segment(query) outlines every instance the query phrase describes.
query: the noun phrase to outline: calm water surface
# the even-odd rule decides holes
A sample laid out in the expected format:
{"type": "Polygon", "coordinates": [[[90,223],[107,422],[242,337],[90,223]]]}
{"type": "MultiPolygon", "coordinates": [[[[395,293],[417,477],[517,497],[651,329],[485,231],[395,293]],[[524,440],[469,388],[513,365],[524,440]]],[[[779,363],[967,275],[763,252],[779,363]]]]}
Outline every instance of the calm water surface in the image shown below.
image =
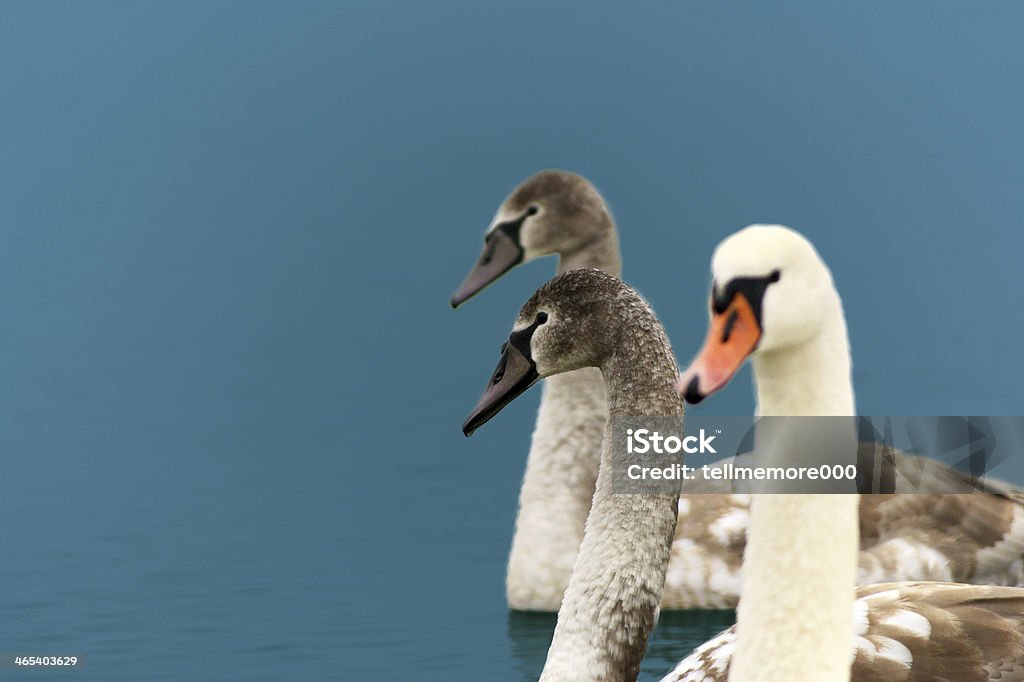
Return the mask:
{"type": "MultiPolygon", "coordinates": [[[[10,586],[0,602],[7,651],[76,653],[87,659],[82,679],[308,679],[313,678],[376,679],[383,671],[416,670],[421,679],[469,679],[482,673],[494,680],[534,680],[542,666],[555,620],[553,614],[508,613],[500,591],[505,547],[482,536],[491,532],[479,512],[423,495],[445,487],[445,470],[420,468],[392,482],[394,487],[372,511],[373,526],[351,517],[355,487],[342,484],[346,472],[329,445],[296,439],[294,446],[269,451],[253,437],[196,435],[179,441],[170,434],[181,425],[167,424],[167,434],[124,443],[113,421],[102,425],[87,419],[73,430],[80,439],[96,441],[85,456],[81,447],[63,452],[39,430],[31,456],[5,460],[2,473],[15,492],[4,500],[6,558],[0,570],[0,581],[10,586]],[[68,459],[89,456],[95,474],[70,476],[68,459]],[[138,459],[164,459],[165,465],[143,472],[138,459]],[[395,546],[374,531],[386,527],[395,546]],[[451,522],[440,528],[432,521],[440,517],[451,522]]],[[[645,679],[655,679],[698,643],[731,623],[731,612],[664,613],[644,667],[645,679]]]]}

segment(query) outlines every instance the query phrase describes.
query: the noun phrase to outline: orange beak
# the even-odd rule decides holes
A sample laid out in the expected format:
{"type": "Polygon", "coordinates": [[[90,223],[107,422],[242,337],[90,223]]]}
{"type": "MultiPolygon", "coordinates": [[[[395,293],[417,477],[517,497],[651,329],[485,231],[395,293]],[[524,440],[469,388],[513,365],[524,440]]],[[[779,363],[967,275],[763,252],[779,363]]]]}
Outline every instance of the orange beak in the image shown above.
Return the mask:
{"type": "Polygon", "coordinates": [[[728,307],[721,313],[712,313],[708,335],[704,345],[698,356],[681,375],[676,386],[677,391],[688,403],[697,404],[710,394],[719,390],[727,384],[758,345],[762,331],[749,300],[743,293],[737,291],[728,307]]]}

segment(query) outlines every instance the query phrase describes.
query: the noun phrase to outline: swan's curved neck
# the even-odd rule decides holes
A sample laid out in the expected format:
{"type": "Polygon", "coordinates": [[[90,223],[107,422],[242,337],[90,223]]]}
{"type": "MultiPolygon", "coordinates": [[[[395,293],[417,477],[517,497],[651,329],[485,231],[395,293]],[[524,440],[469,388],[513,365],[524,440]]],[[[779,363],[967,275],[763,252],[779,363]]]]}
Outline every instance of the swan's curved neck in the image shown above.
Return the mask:
{"type": "MultiPolygon", "coordinates": [[[[607,416],[603,378],[597,368],[587,368],[548,378],[545,382],[520,493],[518,510],[506,575],[507,600],[511,609],[557,611],[570,579],[594,493],[599,464],[601,443],[607,416]]],[[[618,237],[610,216],[605,215],[608,225],[603,237],[559,258],[558,273],[580,268],[596,268],[618,277],[621,272],[618,237]]]]}
{"type": "Polygon", "coordinates": [[[851,617],[858,547],[858,496],[854,494],[767,494],[754,496],[751,502],[750,529],[744,558],[742,595],[737,612],[737,645],[730,669],[730,680],[754,681],[812,679],[823,682],[849,681],[852,643],[851,617]]]}
{"type": "Polygon", "coordinates": [[[850,352],[846,326],[841,306],[837,298],[835,309],[829,312],[822,322],[821,331],[801,345],[755,355],[752,362],[757,395],[757,416],[820,416],[824,415],[845,416],[855,414],[854,395],[852,385],[850,352]]]}
{"type": "Polygon", "coordinates": [[[557,270],[558,275],[574,269],[589,268],[595,268],[613,275],[617,277],[621,277],[621,262],[618,235],[610,216],[605,213],[601,219],[607,222],[606,229],[601,230],[602,236],[571,252],[560,254],[557,270]]]}
{"type": "Polygon", "coordinates": [[[519,497],[519,505],[507,568],[506,590],[509,607],[520,610],[557,611],[572,574],[594,492],[606,419],[604,384],[599,370],[594,367],[546,378],[519,497]]]}
{"type": "MultiPolygon", "coordinates": [[[[851,619],[858,546],[858,496],[854,494],[756,494],[751,503],[751,521],[744,563],[743,595],[738,608],[737,645],[730,669],[730,680],[806,679],[810,676],[823,682],[850,679],[851,619]]],[[[835,311],[824,321],[823,332],[800,347],[762,354],[753,360],[759,416],[854,415],[848,339],[839,301],[835,311]]],[[[855,445],[851,423],[851,444],[855,445]]]]}
{"type": "Polygon", "coordinates": [[[606,387],[609,418],[601,451],[601,465],[586,531],[564,600],[541,680],[636,680],[661,597],[677,515],[678,494],[614,494],[612,488],[612,420],[617,416],[682,416],[682,408],[672,386],[677,370],[665,337],[658,342],[624,344],[631,350],[615,356],[601,367],[606,387]]]}

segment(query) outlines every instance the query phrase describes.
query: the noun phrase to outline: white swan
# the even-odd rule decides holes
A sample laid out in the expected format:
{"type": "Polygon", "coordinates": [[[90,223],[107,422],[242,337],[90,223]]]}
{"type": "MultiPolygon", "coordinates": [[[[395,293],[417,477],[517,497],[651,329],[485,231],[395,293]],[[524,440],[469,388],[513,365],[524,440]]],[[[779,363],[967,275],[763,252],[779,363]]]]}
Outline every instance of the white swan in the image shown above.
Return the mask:
{"type": "MultiPolygon", "coordinates": [[[[672,682],[707,680],[866,680],[1024,680],[1024,589],[944,583],[890,583],[861,588],[855,602],[854,593],[858,531],[857,495],[756,495],[751,507],[751,523],[737,625],[699,648],[663,679],[672,682]]],[[[809,242],[795,231],[779,226],[751,226],[721,242],[713,257],[712,319],[707,341],[699,356],[681,377],[677,388],[693,403],[726,385],[747,356],[752,357],[759,416],[854,415],[854,404],[846,328],[841,303],[829,271],[809,242]]]]}
{"type": "MultiPolygon", "coordinates": [[[[606,417],[603,381],[597,369],[588,368],[555,376],[545,382],[521,491],[506,580],[508,605],[515,610],[557,611],[569,582],[593,496],[606,417]]],[[[975,583],[1019,584],[1024,578],[1024,506],[1010,496],[960,496],[926,504],[921,495],[912,499],[872,495],[861,502],[860,584],[894,580],[952,580],[975,583]]],[[[518,264],[549,254],[559,255],[557,273],[590,266],[619,277],[621,267],[617,230],[607,206],[597,189],[583,177],[566,171],[546,170],[529,177],[503,202],[487,232],[483,254],[450,303],[459,305],[518,264]]],[[[749,521],[749,496],[741,494],[683,496],[679,503],[679,523],[666,580],[662,608],[730,608],[736,605],[740,591],[742,561],[749,521]]],[[[929,474],[923,482],[948,475],[945,467],[922,459],[929,474]]]]}

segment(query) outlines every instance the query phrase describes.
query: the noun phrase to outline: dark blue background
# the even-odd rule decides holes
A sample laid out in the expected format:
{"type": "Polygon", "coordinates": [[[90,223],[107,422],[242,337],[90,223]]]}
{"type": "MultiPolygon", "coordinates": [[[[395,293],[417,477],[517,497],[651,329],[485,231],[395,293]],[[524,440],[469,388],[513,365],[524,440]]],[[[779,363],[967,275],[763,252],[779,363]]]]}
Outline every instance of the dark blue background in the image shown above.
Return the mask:
{"type": "MultiPolygon", "coordinates": [[[[530,679],[542,664],[550,618],[508,617],[502,581],[516,497],[539,391],[535,388],[467,442],[458,427],[477,397],[519,306],[553,271],[552,259],[522,267],[455,314],[446,301],[477,255],[484,229],[504,195],[531,172],[554,165],[584,173],[605,193],[621,229],[626,277],[655,303],[684,362],[704,336],[708,259],[719,239],[750,222],[785,222],[809,235],[833,269],[850,321],[859,409],[864,414],[1020,414],[1020,288],[1024,166],[1024,5],[1014,2],[738,2],[586,3],[366,2],[0,2],[0,563],[0,652],[79,652],[89,659],[79,678],[161,679],[345,678],[530,679]]],[[[660,632],[648,673],[660,672],[722,623],[672,617],[660,632]]],[[[703,408],[710,414],[749,414],[752,402],[746,378],[703,408]]]]}

